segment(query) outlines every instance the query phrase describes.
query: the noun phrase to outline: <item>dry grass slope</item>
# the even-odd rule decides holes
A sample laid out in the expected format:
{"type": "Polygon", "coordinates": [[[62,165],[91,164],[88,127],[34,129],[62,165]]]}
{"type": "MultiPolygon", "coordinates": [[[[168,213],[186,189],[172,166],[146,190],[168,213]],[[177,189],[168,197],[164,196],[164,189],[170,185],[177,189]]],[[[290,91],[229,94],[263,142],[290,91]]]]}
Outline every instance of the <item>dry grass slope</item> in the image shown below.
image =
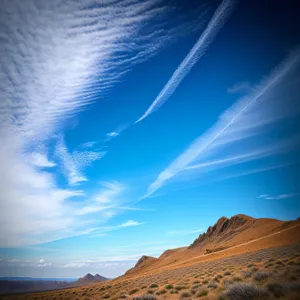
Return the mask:
{"type": "Polygon", "coordinates": [[[264,299],[278,299],[295,300],[300,299],[300,244],[270,248],[205,262],[181,268],[169,270],[154,274],[141,276],[132,280],[124,277],[109,281],[92,284],[88,286],[64,290],[19,295],[3,296],[0,300],[68,300],[109,299],[113,300],[122,299],[148,300],[179,299],[253,300],[264,299]]]}
{"type": "Polygon", "coordinates": [[[207,233],[189,247],[165,251],[158,259],[150,257],[142,257],[133,269],[122,276],[113,280],[95,283],[85,286],[69,289],[19,295],[11,295],[0,297],[1,300],[94,300],[106,299],[115,300],[119,299],[144,300],[183,299],[254,300],[263,299],[300,300],[300,234],[299,230],[300,220],[289,222],[285,222],[269,219],[255,219],[242,215],[238,215],[230,219],[223,217],[213,226],[208,229],[207,233]],[[204,254],[206,249],[215,249],[219,246],[224,248],[204,254]]]}

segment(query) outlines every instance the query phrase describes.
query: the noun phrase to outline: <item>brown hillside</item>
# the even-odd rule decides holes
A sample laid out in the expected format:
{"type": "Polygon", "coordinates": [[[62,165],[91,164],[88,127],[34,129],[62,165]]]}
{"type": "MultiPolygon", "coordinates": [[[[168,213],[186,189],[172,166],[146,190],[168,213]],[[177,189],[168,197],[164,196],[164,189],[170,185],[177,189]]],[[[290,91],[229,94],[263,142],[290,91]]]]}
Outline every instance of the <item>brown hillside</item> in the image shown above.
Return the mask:
{"type": "MultiPolygon", "coordinates": [[[[261,292],[267,298],[255,297],[250,295],[250,299],[279,299],[283,300],[300,299],[300,281],[299,277],[300,255],[300,219],[286,222],[272,219],[257,219],[242,215],[237,215],[230,218],[223,217],[218,220],[215,225],[211,226],[188,247],[167,250],[158,258],[147,256],[141,257],[134,267],[123,276],[107,281],[93,281],[89,283],[79,284],[75,287],[62,290],[29,294],[11,295],[0,297],[4,300],[34,300],[115,299],[155,299],[160,300],[203,299],[210,300],[225,299],[246,299],[245,291],[261,292]],[[236,298],[236,291],[240,291],[240,295],[236,298]],[[234,297],[228,298],[227,295],[233,295],[234,297]]],[[[84,278],[89,280],[96,276],[87,274],[84,278]]]]}
{"type": "Polygon", "coordinates": [[[139,259],[134,267],[126,272],[125,274],[130,274],[134,272],[143,270],[144,269],[148,266],[150,265],[157,260],[157,258],[149,256],[144,255],[139,259]]]}
{"type": "Polygon", "coordinates": [[[135,267],[129,270],[126,274],[134,276],[146,273],[155,273],[159,271],[176,268],[204,261],[212,260],[237,254],[254,251],[266,248],[296,243],[300,243],[300,236],[299,232],[300,226],[300,220],[286,222],[274,219],[265,218],[257,219],[242,214],[238,214],[230,218],[225,217],[221,217],[214,225],[209,227],[206,232],[202,234],[188,247],[179,248],[165,251],[158,259],[154,258],[142,257],[138,262],[135,267]]]}

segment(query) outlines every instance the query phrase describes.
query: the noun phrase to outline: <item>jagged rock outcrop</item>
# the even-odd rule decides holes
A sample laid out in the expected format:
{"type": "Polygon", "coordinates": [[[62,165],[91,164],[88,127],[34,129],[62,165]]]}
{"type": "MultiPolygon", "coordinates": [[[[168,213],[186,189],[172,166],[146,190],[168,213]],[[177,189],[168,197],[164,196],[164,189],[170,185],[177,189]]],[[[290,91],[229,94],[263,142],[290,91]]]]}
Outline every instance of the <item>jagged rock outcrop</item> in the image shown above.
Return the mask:
{"type": "Polygon", "coordinates": [[[218,241],[219,242],[226,239],[235,234],[251,226],[252,222],[256,219],[245,215],[240,214],[234,216],[229,219],[229,218],[223,216],[217,221],[215,225],[208,227],[207,231],[199,236],[189,247],[190,249],[204,245],[210,242],[218,241]]]}

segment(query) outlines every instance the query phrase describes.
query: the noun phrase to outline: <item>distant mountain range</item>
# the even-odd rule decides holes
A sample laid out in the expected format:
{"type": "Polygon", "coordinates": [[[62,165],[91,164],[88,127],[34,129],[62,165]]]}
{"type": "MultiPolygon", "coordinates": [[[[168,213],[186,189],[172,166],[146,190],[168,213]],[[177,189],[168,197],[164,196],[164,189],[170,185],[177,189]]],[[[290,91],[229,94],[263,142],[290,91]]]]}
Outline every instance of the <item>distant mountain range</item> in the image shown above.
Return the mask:
{"type": "Polygon", "coordinates": [[[42,278],[24,277],[0,277],[0,281],[3,280],[9,280],[26,281],[60,281],[69,282],[73,282],[77,280],[76,278],[42,278]]]}
{"type": "Polygon", "coordinates": [[[0,294],[23,293],[41,291],[51,290],[58,289],[63,289],[69,287],[70,283],[66,281],[50,280],[49,281],[45,280],[37,279],[38,280],[31,279],[31,280],[27,278],[25,279],[19,279],[13,278],[15,279],[1,279],[0,282],[0,294]]]}
{"type": "Polygon", "coordinates": [[[0,278],[0,294],[23,293],[41,291],[70,288],[83,285],[95,282],[98,282],[108,280],[108,278],[103,277],[98,274],[92,275],[88,273],[85,276],[78,279],[68,278],[58,279],[60,278],[42,278],[20,277],[4,277],[0,278]]]}
{"type": "Polygon", "coordinates": [[[82,277],[80,278],[73,283],[75,285],[79,285],[91,283],[96,282],[109,280],[108,278],[101,276],[98,274],[93,275],[89,273],[82,277]]]}

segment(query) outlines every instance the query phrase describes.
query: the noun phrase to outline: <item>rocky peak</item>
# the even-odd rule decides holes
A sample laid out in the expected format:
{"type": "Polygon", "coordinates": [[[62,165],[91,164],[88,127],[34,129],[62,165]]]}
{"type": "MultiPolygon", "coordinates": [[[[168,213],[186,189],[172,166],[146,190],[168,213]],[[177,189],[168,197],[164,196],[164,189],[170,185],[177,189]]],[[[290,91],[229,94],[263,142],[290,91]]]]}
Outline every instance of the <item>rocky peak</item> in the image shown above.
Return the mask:
{"type": "Polygon", "coordinates": [[[95,274],[94,277],[94,279],[98,281],[102,281],[107,280],[107,278],[102,276],[98,274],[95,274]]]}
{"type": "Polygon", "coordinates": [[[223,233],[228,232],[233,232],[248,222],[252,220],[254,220],[254,218],[244,215],[240,214],[232,217],[230,219],[226,217],[222,217],[212,226],[208,227],[207,231],[204,233],[199,235],[199,237],[191,244],[189,248],[193,248],[203,244],[204,243],[209,240],[211,240],[222,235],[223,233]]]}
{"type": "Polygon", "coordinates": [[[85,280],[94,280],[94,276],[91,274],[90,273],[86,274],[83,278],[85,280]]]}
{"type": "Polygon", "coordinates": [[[91,274],[89,273],[84,276],[80,278],[75,282],[77,283],[81,283],[79,284],[86,283],[87,283],[95,281],[104,281],[108,279],[104,277],[99,275],[100,274],[95,274],[94,276],[91,274]]]}

